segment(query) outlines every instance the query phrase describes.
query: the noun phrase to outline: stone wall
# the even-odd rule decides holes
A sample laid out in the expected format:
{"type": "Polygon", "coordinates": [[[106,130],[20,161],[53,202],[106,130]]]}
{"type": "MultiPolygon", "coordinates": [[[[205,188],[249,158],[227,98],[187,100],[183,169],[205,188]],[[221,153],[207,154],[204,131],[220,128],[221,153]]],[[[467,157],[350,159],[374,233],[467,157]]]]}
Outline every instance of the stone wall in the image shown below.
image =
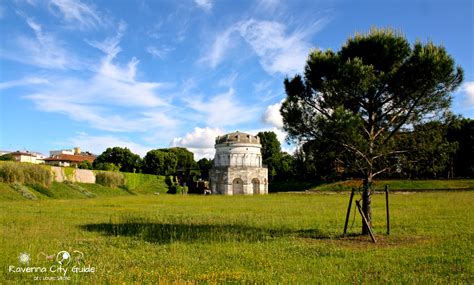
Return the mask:
{"type": "Polygon", "coordinates": [[[52,166],[51,169],[53,173],[54,181],[59,182],[67,181],[83,183],[90,183],[92,184],[96,182],[95,174],[92,170],[82,169],[67,168],[52,166]],[[67,173],[67,172],[71,172],[72,173],[67,173]]]}

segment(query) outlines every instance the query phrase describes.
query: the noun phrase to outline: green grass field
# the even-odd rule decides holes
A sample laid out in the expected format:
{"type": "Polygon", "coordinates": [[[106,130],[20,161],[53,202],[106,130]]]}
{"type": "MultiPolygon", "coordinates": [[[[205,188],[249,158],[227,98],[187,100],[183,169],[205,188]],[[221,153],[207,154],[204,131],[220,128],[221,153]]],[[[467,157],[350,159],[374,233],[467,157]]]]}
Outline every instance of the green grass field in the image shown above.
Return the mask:
{"type": "MultiPolygon", "coordinates": [[[[452,180],[374,180],[374,188],[377,190],[383,190],[386,184],[389,188],[391,191],[426,191],[449,190],[474,190],[474,179],[454,179],[452,180]]],[[[346,180],[332,183],[310,182],[300,181],[278,182],[273,185],[270,185],[270,190],[275,192],[312,191],[349,191],[353,188],[359,189],[358,188],[362,187],[362,180],[346,180]]]]}
{"type": "MultiPolygon", "coordinates": [[[[391,236],[385,235],[384,195],[373,195],[373,212],[374,228],[378,241],[375,245],[365,236],[341,237],[349,195],[346,191],[330,194],[274,194],[263,196],[128,195],[123,189],[124,195],[113,196],[99,195],[99,190],[86,189],[98,196],[93,199],[49,199],[46,195],[35,201],[15,200],[7,185],[0,183],[0,194],[4,200],[0,202],[1,262],[0,284],[34,282],[33,277],[45,278],[58,277],[60,273],[26,273],[8,272],[9,266],[26,266],[19,263],[19,253],[30,253],[31,259],[28,266],[47,267],[57,263],[46,258],[64,250],[71,252],[79,251],[85,254],[80,265],[95,267],[95,273],[74,273],[69,271],[66,275],[74,283],[117,284],[142,284],[198,282],[275,283],[309,284],[320,283],[367,283],[371,284],[390,283],[420,283],[424,284],[473,283],[473,248],[474,192],[436,192],[395,194],[391,195],[391,236]]],[[[358,233],[361,226],[360,219],[351,214],[350,233],[358,233]]],[[[112,189],[101,189],[109,194],[112,189]]]]}

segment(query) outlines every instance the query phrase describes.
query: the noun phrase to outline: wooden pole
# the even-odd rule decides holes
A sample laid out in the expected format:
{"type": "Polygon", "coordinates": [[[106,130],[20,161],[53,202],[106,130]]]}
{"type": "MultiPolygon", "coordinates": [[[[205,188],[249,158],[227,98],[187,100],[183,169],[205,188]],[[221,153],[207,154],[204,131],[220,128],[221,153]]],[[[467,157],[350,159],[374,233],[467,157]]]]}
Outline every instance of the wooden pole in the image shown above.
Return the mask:
{"type": "Polygon", "coordinates": [[[367,228],[369,232],[369,234],[373,242],[376,243],[376,241],[372,230],[361,208],[361,206],[358,200],[356,200],[356,204],[359,212],[362,217],[363,222],[367,228]]]}
{"type": "Polygon", "coordinates": [[[388,185],[385,186],[386,202],[386,210],[387,228],[387,235],[391,234],[390,233],[390,221],[389,204],[389,196],[388,185]]]}
{"type": "Polygon", "coordinates": [[[346,235],[348,223],[350,215],[351,208],[354,194],[355,190],[353,187],[351,193],[348,207],[347,211],[346,218],[345,222],[343,235],[345,236],[346,235]]]}

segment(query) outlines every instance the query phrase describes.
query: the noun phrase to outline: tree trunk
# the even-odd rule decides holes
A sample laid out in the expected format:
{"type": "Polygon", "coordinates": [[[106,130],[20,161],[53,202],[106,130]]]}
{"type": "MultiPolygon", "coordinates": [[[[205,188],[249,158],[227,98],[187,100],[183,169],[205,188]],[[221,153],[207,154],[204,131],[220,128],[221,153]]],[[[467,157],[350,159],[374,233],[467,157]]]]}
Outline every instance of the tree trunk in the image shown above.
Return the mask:
{"type": "MultiPolygon", "coordinates": [[[[365,216],[370,227],[371,227],[371,205],[372,183],[372,175],[368,175],[364,180],[363,184],[362,203],[362,210],[365,216]]],[[[369,233],[369,229],[364,225],[366,224],[362,223],[362,234],[364,235],[368,235],[369,233]]]]}

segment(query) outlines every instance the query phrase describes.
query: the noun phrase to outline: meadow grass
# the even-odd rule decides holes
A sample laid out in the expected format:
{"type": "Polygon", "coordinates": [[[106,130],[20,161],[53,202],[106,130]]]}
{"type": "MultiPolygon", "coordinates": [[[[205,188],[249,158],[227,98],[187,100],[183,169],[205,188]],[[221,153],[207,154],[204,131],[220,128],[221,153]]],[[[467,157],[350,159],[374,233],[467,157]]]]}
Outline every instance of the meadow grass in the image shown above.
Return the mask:
{"type": "Polygon", "coordinates": [[[43,256],[55,254],[61,250],[84,252],[84,264],[96,267],[96,273],[69,274],[73,283],[118,284],[142,284],[198,282],[220,283],[225,282],[248,283],[370,283],[414,283],[435,284],[458,283],[473,284],[472,248],[474,211],[472,207],[474,200],[474,191],[460,192],[437,192],[398,194],[391,195],[391,235],[385,235],[384,195],[373,195],[373,224],[378,242],[374,245],[367,236],[352,235],[360,231],[360,218],[351,216],[348,238],[341,236],[349,195],[345,191],[334,194],[274,194],[262,196],[130,195],[69,200],[41,199],[34,201],[0,201],[2,242],[0,248],[2,253],[0,283],[18,283],[31,282],[34,275],[48,276],[53,273],[8,273],[8,265],[20,266],[18,257],[21,252],[31,253],[30,266],[51,265],[43,256]]]}
{"type": "MultiPolygon", "coordinates": [[[[376,190],[383,190],[386,184],[390,190],[397,191],[409,191],[413,190],[418,191],[447,190],[474,190],[474,179],[463,179],[441,180],[395,180],[375,180],[373,185],[376,190]]],[[[353,188],[359,189],[358,188],[362,187],[362,180],[348,180],[331,183],[314,183],[310,186],[306,181],[304,190],[317,191],[349,191],[353,188]]],[[[301,187],[296,186],[293,188],[300,190],[301,187]]]]}

